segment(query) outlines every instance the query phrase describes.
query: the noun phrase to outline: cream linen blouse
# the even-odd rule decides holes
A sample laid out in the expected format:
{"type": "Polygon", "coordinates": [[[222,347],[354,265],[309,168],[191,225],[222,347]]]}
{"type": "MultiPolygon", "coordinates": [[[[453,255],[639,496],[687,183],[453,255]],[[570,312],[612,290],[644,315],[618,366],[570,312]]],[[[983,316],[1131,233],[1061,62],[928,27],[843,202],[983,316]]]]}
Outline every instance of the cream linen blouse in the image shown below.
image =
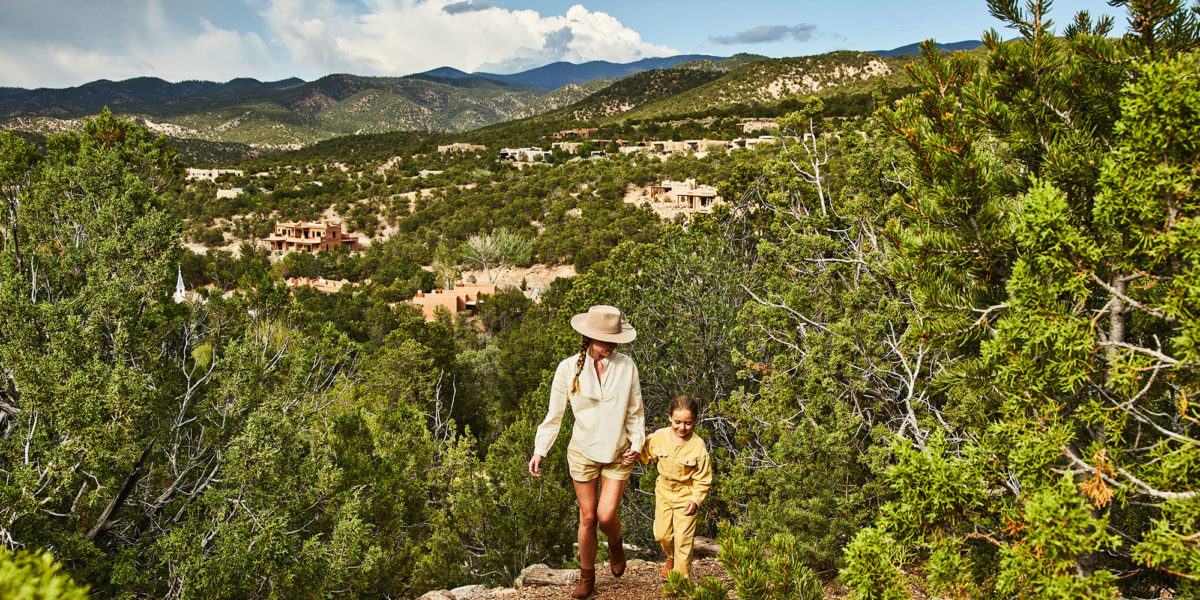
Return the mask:
{"type": "Polygon", "coordinates": [[[579,355],[574,355],[560,362],[556,370],[551,389],[548,414],[536,430],[534,454],[546,456],[558,435],[568,398],[575,418],[572,434],[572,441],[583,455],[596,462],[607,464],[619,460],[619,455],[627,448],[640,453],[645,441],[644,410],[637,367],[630,357],[614,351],[610,358],[602,360],[603,369],[601,377],[597,378],[593,358],[588,354],[579,377],[579,392],[573,396],[569,394],[579,355]]]}

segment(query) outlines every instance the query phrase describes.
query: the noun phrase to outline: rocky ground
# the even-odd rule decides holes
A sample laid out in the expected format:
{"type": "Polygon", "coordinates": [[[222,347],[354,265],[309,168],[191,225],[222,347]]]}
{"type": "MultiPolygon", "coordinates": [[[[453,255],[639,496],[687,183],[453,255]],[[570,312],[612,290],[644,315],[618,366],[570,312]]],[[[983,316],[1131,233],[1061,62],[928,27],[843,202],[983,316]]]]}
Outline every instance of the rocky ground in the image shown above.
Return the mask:
{"type": "MultiPolygon", "coordinates": [[[[597,584],[592,600],[646,600],[663,598],[661,570],[664,563],[635,560],[629,560],[626,571],[621,578],[613,578],[606,563],[597,566],[597,584]]],[[[427,593],[418,600],[568,600],[575,584],[574,579],[562,585],[526,585],[519,579],[515,588],[486,588],[482,586],[466,586],[450,590],[441,590],[427,593]]],[[[714,558],[705,558],[693,561],[692,572],[693,578],[698,579],[707,576],[714,576],[728,582],[729,576],[714,558]]],[[[535,565],[526,570],[527,573],[534,570],[551,571],[542,565],[535,565]]]]}
{"type": "MultiPolygon", "coordinates": [[[[621,578],[613,578],[606,563],[597,566],[597,584],[592,600],[656,600],[664,598],[662,591],[663,581],[661,576],[662,562],[653,562],[634,559],[629,561],[626,572],[621,578]]],[[[452,590],[438,590],[424,595],[419,600],[568,600],[576,582],[573,576],[570,581],[557,585],[524,585],[522,579],[518,579],[514,588],[486,588],[482,586],[466,586],[452,590]]],[[[733,591],[731,579],[715,558],[700,558],[692,563],[692,575],[694,582],[709,576],[716,577],[726,583],[732,600],[736,600],[737,594],[733,591]]],[[[832,583],[826,586],[825,600],[840,600],[848,597],[846,588],[832,583]]],[[[526,573],[539,570],[541,575],[552,574],[565,574],[561,571],[551,570],[542,565],[536,565],[526,569],[526,573]]],[[[915,594],[912,598],[925,598],[915,594]]]]}

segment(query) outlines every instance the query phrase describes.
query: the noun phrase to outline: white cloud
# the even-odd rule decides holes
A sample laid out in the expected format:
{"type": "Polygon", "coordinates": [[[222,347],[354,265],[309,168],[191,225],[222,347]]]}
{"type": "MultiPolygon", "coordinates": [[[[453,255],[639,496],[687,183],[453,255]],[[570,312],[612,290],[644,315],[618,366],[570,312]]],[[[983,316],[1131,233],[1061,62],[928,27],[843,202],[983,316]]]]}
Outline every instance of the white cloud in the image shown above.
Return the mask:
{"type": "Polygon", "coordinates": [[[710,37],[710,41],[717,44],[726,45],[753,44],[776,42],[790,38],[798,42],[806,42],[812,40],[817,30],[817,26],[812,24],[801,24],[794,26],[784,26],[780,25],[770,26],[759,26],[731,35],[710,37]]]}
{"type": "Polygon", "coordinates": [[[317,73],[344,72],[377,75],[402,75],[445,65],[469,71],[485,68],[513,71],[561,60],[576,62],[603,60],[626,62],[652,56],[664,56],[678,53],[673,48],[644,42],[640,35],[606,13],[589,10],[580,5],[573,6],[563,15],[543,16],[532,10],[507,10],[489,2],[464,3],[450,0],[370,0],[368,9],[356,14],[347,6],[333,0],[271,0],[262,14],[271,38],[287,48],[294,60],[317,73]]]}
{"type": "Polygon", "coordinates": [[[153,76],[175,81],[190,79],[226,80],[240,76],[279,78],[289,76],[292,67],[281,64],[279,57],[256,32],[245,33],[221,28],[202,18],[186,23],[171,21],[160,0],[128,0],[106,7],[110,12],[94,10],[92,3],[81,6],[62,0],[43,0],[42,10],[27,12],[28,19],[0,25],[0,85],[24,87],[67,87],[103,78],[117,80],[142,76],[153,76]],[[45,21],[46,14],[59,15],[59,23],[45,21]]]}
{"type": "Polygon", "coordinates": [[[509,10],[489,0],[210,0],[204,5],[178,4],[173,0],[42,0],[16,3],[0,22],[0,86],[37,87],[72,86],[103,78],[116,80],[151,75],[169,80],[202,79],[221,81],[244,76],[267,80],[298,76],[308,79],[339,72],[367,75],[403,75],[441,66],[512,73],[556,61],[584,62],[594,60],[624,62],[679,53],[672,48],[647,42],[611,15],[576,5],[559,15],[542,15],[533,10],[509,10]]]}

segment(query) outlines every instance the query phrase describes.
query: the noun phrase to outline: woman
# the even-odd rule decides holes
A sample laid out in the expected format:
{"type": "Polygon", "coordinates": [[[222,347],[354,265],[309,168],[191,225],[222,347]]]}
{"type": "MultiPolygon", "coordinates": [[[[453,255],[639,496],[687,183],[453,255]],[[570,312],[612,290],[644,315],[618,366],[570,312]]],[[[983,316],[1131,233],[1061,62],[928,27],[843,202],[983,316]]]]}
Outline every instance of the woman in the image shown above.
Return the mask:
{"type": "Polygon", "coordinates": [[[576,421],[567,450],[568,465],[580,509],[578,536],[581,569],[579,582],[571,598],[587,598],[594,590],[598,524],[609,540],[610,567],[614,576],[622,576],[626,566],[618,509],[625,485],[645,441],[644,413],[637,367],[629,357],[615,351],[617,345],[634,341],[636,332],[615,307],[600,305],[572,317],[571,326],[583,336],[579,354],[560,361],[552,384],[549,411],[536,432],[534,454],[528,465],[531,476],[540,477],[540,464],[557,437],[568,398],[576,421]]]}

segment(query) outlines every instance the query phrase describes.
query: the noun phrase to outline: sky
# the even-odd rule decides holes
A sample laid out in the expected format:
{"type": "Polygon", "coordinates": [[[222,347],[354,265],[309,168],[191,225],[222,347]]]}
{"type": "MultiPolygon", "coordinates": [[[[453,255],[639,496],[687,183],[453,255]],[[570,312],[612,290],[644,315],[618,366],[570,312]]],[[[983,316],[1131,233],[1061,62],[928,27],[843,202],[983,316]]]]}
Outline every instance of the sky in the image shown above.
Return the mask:
{"type": "MultiPolygon", "coordinates": [[[[989,15],[983,0],[601,0],[0,0],[0,87],[71,87],[95,80],[153,76],[176,82],[191,79],[222,81],[245,76],[269,82],[295,76],[309,81],[333,73],[396,77],[446,65],[470,72],[512,73],[558,61],[579,63],[594,60],[621,62],[680,54],[732,55],[743,51],[773,57],[814,55],[836,50],[885,50],[931,38],[944,42],[979,39],[982,31],[996,27],[1007,40],[1017,34],[989,15]]],[[[1126,19],[1103,0],[1056,0],[1051,16],[1060,30],[1080,11],[1116,16],[1117,32],[1125,31],[1126,19]]]]}

